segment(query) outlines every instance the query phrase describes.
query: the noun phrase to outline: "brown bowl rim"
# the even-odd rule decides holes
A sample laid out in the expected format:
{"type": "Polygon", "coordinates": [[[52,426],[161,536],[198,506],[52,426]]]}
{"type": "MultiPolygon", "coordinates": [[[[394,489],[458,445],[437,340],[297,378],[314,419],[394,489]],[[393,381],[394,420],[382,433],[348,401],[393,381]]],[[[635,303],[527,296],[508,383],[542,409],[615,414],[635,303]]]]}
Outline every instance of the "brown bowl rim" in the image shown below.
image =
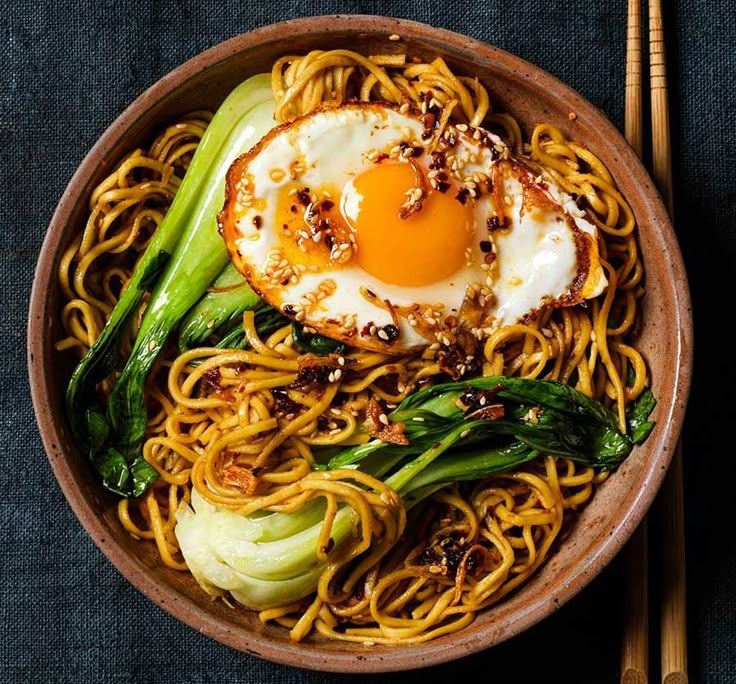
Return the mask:
{"type": "Polygon", "coordinates": [[[678,440],[690,384],[692,360],[692,322],[689,291],[682,256],[669,217],[643,165],[605,114],[567,85],[545,71],[512,54],[458,33],[408,20],[370,15],[336,14],[300,18],[268,25],[229,39],[197,55],[163,77],[137,97],[99,138],[73,175],[51,219],[38,260],[29,304],[28,365],[32,400],[43,443],[56,478],[75,515],[100,550],[135,587],[170,614],[204,634],[238,650],[287,665],[324,671],[347,672],[383,672],[413,669],[442,663],[474,653],[506,640],[539,622],[581,591],[620,550],[644,516],[661,485],[678,440]],[[131,127],[151,105],[170,94],[187,78],[226,59],[230,55],[291,34],[316,30],[328,33],[384,33],[445,44],[474,53],[550,91],[570,105],[570,110],[597,123],[601,136],[608,139],[626,163],[638,186],[653,188],[645,192],[654,206],[653,222],[660,227],[673,283],[674,315],[679,334],[673,366],[675,377],[675,400],[659,418],[664,425],[637,497],[596,551],[554,584],[516,615],[509,617],[502,631],[492,624],[479,632],[460,631],[449,644],[428,643],[398,648],[395,652],[372,655],[370,649],[340,653],[327,653],[294,644],[272,643],[266,636],[229,628],[187,596],[152,580],[147,569],[113,539],[89,504],[79,484],[65,465],[60,426],[56,424],[50,410],[53,348],[45,341],[44,328],[53,312],[48,311],[47,293],[56,274],[52,269],[64,227],[71,214],[87,176],[124,131],[131,127]]]}

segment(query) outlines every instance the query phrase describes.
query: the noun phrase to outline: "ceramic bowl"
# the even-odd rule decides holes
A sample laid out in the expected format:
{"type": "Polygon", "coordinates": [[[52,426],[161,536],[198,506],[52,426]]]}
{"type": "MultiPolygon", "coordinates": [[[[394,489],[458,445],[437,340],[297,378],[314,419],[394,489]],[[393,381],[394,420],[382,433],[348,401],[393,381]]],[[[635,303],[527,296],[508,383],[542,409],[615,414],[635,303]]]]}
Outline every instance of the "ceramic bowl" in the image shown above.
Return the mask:
{"type": "Polygon", "coordinates": [[[77,517],[100,549],[129,581],[162,608],[200,632],[242,651],[289,665],[331,671],[389,671],[421,667],[455,659],[494,645],[537,623],[584,588],[618,552],[649,508],[663,479],[678,438],[689,386],[692,330],[687,282],[680,251],[665,209],[648,174],[620,134],[598,109],[551,75],[506,52],[458,34],[407,21],[371,16],[325,16],[294,20],[268,26],[224,42],[183,64],[139,96],[102,135],[75,173],[54,214],[39,258],[30,305],[28,359],[34,405],[47,455],[61,487],[77,517]],[[150,141],[158,129],[185,113],[200,108],[215,109],[236,84],[256,73],[269,71],[273,61],[284,53],[343,47],[369,54],[405,50],[429,59],[440,54],[456,72],[477,75],[488,87],[496,110],[513,112],[528,135],[536,122],[549,121],[602,158],[638,219],[640,243],[647,275],[642,328],[638,344],[650,366],[653,390],[659,401],[656,411],[657,427],[644,446],[637,448],[584,509],[548,562],[518,591],[484,613],[462,631],[424,644],[401,647],[355,645],[312,637],[302,643],[293,643],[284,628],[259,623],[256,613],[211,601],[190,575],[164,568],[152,544],[135,542],[118,523],[114,499],[102,489],[86,459],[72,444],[63,415],[63,395],[72,367],[52,348],[60,334],[57,268],[63,250],[85,222],[90,192],[110,171],[125,152],[150,141]],[[402,36],[400,41],[388,40],[393,33],[402,36]]]}

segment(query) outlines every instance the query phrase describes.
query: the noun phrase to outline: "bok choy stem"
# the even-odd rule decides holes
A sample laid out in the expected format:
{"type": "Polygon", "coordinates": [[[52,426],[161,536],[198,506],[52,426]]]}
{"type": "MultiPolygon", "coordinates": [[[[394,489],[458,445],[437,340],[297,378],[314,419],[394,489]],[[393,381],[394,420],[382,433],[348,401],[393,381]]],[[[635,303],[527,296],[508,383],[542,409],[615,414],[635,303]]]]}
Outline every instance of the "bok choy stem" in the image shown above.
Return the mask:
{"type": "MultiPolygon", "coordinates": [[[[184,233],[151,296],[130,356],[112,392],[107,412],[119,450],[131,461],[137,457],[145,430],[147,417],[143,393],[144,385],[154,362],[172,330],[195,302],[199,299],[224,266],[228,258],[224,244],[217,231],[216,217],[223,203],[225,177],[227,170],[238,155],[246,151],[266,132],[273,109],[273,102],[267,101],[255,106],[238,121],[214,161],[207,179],[202,185],[184,233]]],[[[140,494],[145,488],[141,489],[134,483],[133,494],[140,494]]]]}
{"type": "MultiPolygon", "coordinates": [[[[618,432],[615,418],[599,403],[566,386],[550,381],[495,377],[438,385],[411,395],[390,414],[391,421],[404,423],[408,445],[389,444],[376,440],[333,454],[327,468],[357,468],[382,480],[400,495],[407,510],[448,484],[479,479],[513,469],[553,449],[567,448],[577,459],[596,468],[614,468],[629,452],[634,442],[654,424],[648,419],[655,402],[651,393],[644,394],[629,412],[637,434],[631,438],[618,432]],[[494,420],[502,411],[482,412],[490,403],[503,405],[503,418],[494,420]],[[466,396],[466,390],[476,388],[481,394],[466,396]]],[[[266,537],[265,531],[285,514],[274,513],[259,522],[200,502],[194,491],[192,499],[194,511],[185,504],[180,511],[176,533],[193,574],[208,592],[217,594],[227,590],[244,605],[262,610],[284,604],[284,591],[288,588],[290,599],[302,598],[315,590],[321,571],[328,561],[319,558],[316,548],[322,525],[312,524],[316,510],[314,506],[293,512],[279,524],[280,543],[273,546],[274,533],[266,537]],[[250,530],[247,544],[238,541],[246,530],[250,530]]],[[[337,547],[348,540],[352,532],[352,508],[344,505],[338,512],[330,535],[337,547]]]]}
{"type": "Polygon", "coordinates": [[[210,123],[168,212],[152,239],[102,333],[75,370],[67,389],[66,410],[72,431],[81,448],[86,450],[108,489],[124,496],[141,494],[156,477],[156,472],[141,456],[140,447],[147,421],[142,389],[148,374],[172,329],[199,298],[227,261],[225,248],[216,231],[216,215],[222,205],[224,180],[227,169],[236,156],[250,148],[272,124],[273,105],[269,77],[260,74],[239,85],[225,100],[210,123]],[[145,293],[153,289],[131,354],[115,386],[104,418],[94,407],[94,387],[115,369],[119,361],[122,338],[130,319],[139,309],[145,293]]]}
{"type": "Polygon", "coordinates": [[[245,279],[230,261],[228,262],[204,295],[190,311],[180,325],[179,334],[179,351],[183,352],[203,343],[212,333],[227,323],[236,319],[246,311],[255,309],[263,305],[262,300],[251,288],[245,279]]]}

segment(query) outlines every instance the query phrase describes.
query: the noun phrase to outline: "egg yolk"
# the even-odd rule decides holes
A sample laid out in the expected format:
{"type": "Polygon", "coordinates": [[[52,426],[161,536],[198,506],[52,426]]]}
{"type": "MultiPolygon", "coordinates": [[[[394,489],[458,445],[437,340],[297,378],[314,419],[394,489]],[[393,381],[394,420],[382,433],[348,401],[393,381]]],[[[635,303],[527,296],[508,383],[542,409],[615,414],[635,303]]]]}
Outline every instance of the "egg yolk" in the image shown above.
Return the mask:
{"type": "Polygon", "coordinates": [[[457,271],[464,264],[473,233],[473,215],[471,207],[455,199],[456,192],[452,187],[444,194],[431,188],[428,182],[416,177],[422,170],[408,163],[383,163],[359,175],[344,188],[341,201],[342,213],[355,234],[357,243],[357,261],[362,269],[384,282],[404,286],[422,286],[443,280],[457,271]],[[429,188],[418,211],[402,218],[402,206],[406,214],[408,195],[421,184],[429,188]]]}

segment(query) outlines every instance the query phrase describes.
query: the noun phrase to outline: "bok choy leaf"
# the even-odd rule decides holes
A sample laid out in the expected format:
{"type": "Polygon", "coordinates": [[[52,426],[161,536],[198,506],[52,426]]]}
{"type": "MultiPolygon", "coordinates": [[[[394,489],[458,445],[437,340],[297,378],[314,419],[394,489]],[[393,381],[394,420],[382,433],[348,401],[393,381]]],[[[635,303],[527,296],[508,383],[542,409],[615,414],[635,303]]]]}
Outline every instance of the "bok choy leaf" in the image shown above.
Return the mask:
{"type": "MultiPolygon", "coordinates": [[[[558,453],[598,469],[615,467],[628,454],[645,427],[654,404],[652,396],[644,396],[631,411],[630,436],[620,434],[614,417],[603,405],[558,382],[497,377],[434,386],[410,396],[388,416],[393,423],[402,423],[409,443],[401,446],[376,440],[332,453],[328,468],[358,468],[382,480],[400,494],[407,510],[449,483],[475,480],[511,470],[545,453],[558,453]]],[[[229,590],[238,601],[251,608],[266,609],[307,596],[315,590],[320,572],[327,562],[319,560],[316,547],[321,524],[310,525],[319,505],[314,502],[291,514],[274,513],[258,521],[202,503],[193,495],[193,509],[186,506],[179,512],[176,532],[187,563],[206,591],[217,594],[229,590]],[[266,537],[263,530],[281,521],[278,535],[266,537]]],[[[337,547],[351,536],[351,509],[345,506],[339,510],[331,536],[337,547]]]]}
{"type": "Polygon", "coordinates": [[[142,458],[140,447],[146,424],[143,388],[150,370],[173,328],[200,297],[227,261],[226,250],[216,230],[216,215],[222,205],[225,174],[231,162],[241,153],[247,151],[272,125],[273,105],[269,77],[261,74],[239,85],[225,100],[208,126],[169,210],[158,228],[100,336],[73,373],[66,393],[66,412],[73,435],[82,449],[86,450],[107,488],[123,496],[140,495],[156,477],[156,471],[142,458]],[[105,412],[96,408],[95,386],[115,369],[120,359],[120,347],[125,330],[148,290],[152,291],[133,350],[117,382],[105,412]]]}

